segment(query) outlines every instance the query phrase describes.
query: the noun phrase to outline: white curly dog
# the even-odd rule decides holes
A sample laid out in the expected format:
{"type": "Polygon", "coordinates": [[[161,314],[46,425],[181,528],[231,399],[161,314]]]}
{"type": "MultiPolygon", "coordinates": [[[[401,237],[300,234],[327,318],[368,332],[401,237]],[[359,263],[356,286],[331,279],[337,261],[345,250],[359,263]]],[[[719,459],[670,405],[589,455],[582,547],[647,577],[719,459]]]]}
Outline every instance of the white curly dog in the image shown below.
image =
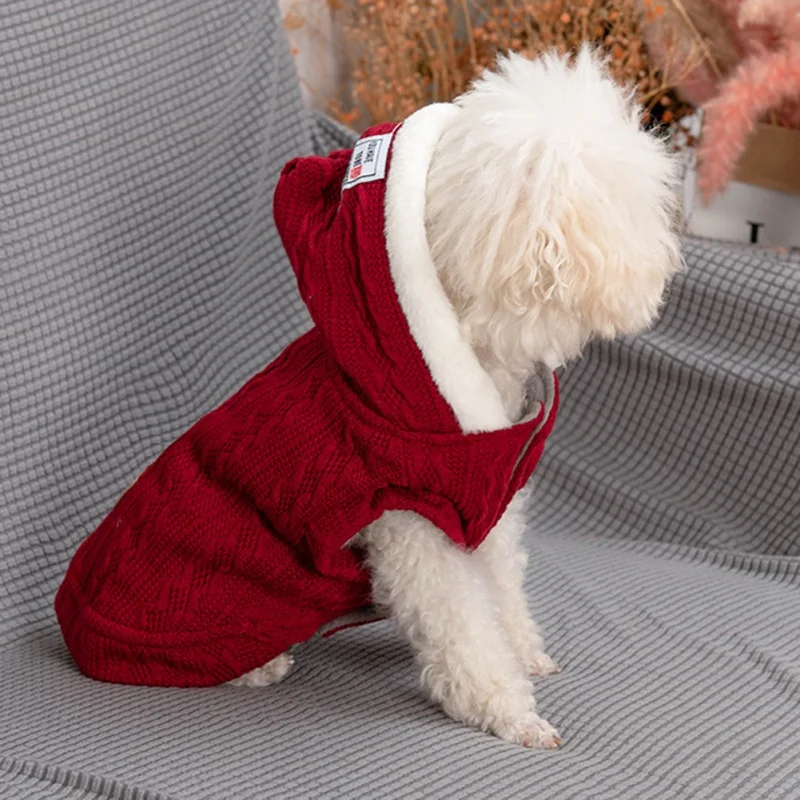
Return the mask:
{"type": "MultiPolygon", "coordinates": [[[[480,363],[496,383],[509,419],[519,419],[526,386],[540,364],[553,370],[579,354],[587,339],[641,331],[655,319],[668,278],[681,267],[677,222],[678,164],[663,140],[640,128],[640,112],[630,92],[614,83],[598,55],[585,47],[574,59],[552,55],[533,61],[514,55],[500,59],[497,70],[485,72],[455,104],[460,110],[443,129],[427,166],[425,221],[428,247],[441,284],[480,363]]],[[[478,550],[464,553],[428,521],[410,512],[389,512],[355,538],[367,550],[376,604],[386,610],[415,652],[426,692],[452,718],[527,747],[554,748],[561,742],[556,729],[536,713],[531,676],[555,673],[559,668],[545,652],[541,634],[530,613],[523,586],[527,555],[520,542],[525,527],[520,495],[478,550]]],[[[293,663],[287,653],[234,682],[240,685],[262,685],[282,679],[293,663]]],[[[387,227],[394,212],[387,193],[387,227]]]]}

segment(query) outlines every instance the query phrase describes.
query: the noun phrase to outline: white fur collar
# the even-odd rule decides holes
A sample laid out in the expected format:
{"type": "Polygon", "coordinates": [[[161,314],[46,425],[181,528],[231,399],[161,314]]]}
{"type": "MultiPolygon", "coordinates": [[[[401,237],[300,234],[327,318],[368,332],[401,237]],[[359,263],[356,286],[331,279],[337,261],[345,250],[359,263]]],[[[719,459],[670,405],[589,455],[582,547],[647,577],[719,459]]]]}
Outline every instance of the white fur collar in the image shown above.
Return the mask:
{"type": "Polygon", "coordinates": [[[386,241],[392,275],[399,301],[408,322],[411,333],[421,351],[435,384],[452,409],[464,432],[493,431],[512,425],[504,408],[500,394],[492,379],[483,368],[470,344],[463,337],[456,314],[439,280],[428,245],[425,224],[425,199],[428,168],[437,142],[445,126],[460,110],[452,104],[435,104],[420,110],[408,118],[395,134],[391,164],[387,180],[385,206],[386,241]]]}

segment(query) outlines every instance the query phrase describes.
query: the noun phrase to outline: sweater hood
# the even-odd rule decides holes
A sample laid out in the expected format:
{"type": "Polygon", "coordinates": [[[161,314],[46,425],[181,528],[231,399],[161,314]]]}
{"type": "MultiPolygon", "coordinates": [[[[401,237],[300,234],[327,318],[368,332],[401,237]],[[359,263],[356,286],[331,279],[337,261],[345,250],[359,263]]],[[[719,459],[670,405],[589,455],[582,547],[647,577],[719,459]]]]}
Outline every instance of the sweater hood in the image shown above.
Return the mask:
{"type": "MultiPolygon", "coordinates": [[[[490,432],[511,426],[498,390],[460,330],[456,314],[440,282],[429,250],[425,227],[425,193],[428,168],[439,136],[460,110],[451,104],[434,104],[415,113],[403,123],[375,126],[364,133],[353,150],[335,151],[327,157],[301,157],[286,164],[275,191],[274,219],[296,276],[303,299],[332,359],[341,371],[348,389],[370,410],[393,425],[417,433],[490,432]],[[416,391],[412,399],[406,391],[427,381],[432,387],[422,400],[416,391]]],[[[555,377],[547,368],[541,368],[531,385],[525,419],[541,414],[543,425],[554,403],[555,377]]]]}

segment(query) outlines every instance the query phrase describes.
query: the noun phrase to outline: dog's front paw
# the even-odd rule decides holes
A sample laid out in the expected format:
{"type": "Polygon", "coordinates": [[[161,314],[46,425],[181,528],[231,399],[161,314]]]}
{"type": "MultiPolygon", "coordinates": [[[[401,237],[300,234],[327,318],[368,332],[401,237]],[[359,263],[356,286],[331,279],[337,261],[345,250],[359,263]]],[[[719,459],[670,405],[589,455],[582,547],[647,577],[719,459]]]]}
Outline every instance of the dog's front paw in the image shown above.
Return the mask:
{"type": "Polygon", "coordinates": [[[493,731],[500,739],[532,749],[554,749],[560,745],[562,741],[556,729],[545,720],[540,717],[534,712],[530,712],[518,720],[500,723],[493,727],[493,731]]]}
{"type": "Polygon", "coordinates": [[[555,674],[561,671],[561,667],[547,654],[540,650],[531,652],[524,658],[523,662],[528,675],[541,677],[555,674]]]}

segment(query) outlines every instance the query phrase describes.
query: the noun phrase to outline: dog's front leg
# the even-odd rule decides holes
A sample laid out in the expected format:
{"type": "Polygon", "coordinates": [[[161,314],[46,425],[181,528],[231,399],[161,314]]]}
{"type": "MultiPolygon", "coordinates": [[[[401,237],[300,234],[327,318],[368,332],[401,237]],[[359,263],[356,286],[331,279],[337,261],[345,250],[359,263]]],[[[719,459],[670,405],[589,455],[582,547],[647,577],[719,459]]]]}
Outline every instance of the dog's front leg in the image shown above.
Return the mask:
{"type": "Polygon", "coordinates": [[[559,667],[544,651],[544,644],[538,627],[531,615],[524,589],[524,577],[527,564],[527,554],[520,543],[524,525],[522,496],[518,495],[512,502],[506,512],[478,549],[476,555],[485,565],[492,579],[495,603],[498,609],[500,621],[506,633],[514,653],[529,675],[549,675],[559,671],[559,667]]]}
{"type": "Polygon", "coordinates": [[[410,512],[389,512],[359,535],[358,544],[365,546],[372,575],[374,602],[388,609],[400,630],[409,641],[422,668],[421,682],[431,698],[455,719],[493,733],[506,740],[530,747],[553,748],[560,743],[556,730],[536,714],[532,688],[503,631],[497,624],[483,571],[473,555],[460,551],[431,523],[410,512]]]}

